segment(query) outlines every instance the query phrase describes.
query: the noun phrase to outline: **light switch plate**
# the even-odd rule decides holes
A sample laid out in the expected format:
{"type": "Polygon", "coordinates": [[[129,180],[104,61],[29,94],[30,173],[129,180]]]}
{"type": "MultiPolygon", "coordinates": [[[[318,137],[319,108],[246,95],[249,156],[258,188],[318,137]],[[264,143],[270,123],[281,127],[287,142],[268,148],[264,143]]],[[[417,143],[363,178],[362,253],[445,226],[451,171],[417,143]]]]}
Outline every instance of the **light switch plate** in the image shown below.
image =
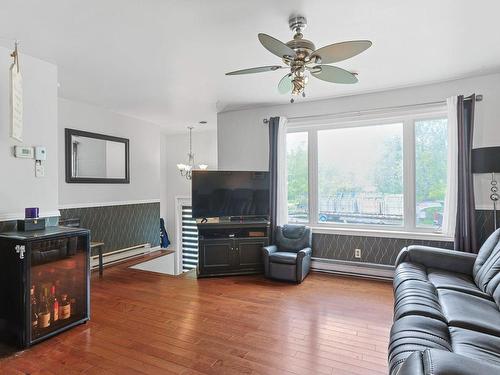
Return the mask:
{"type": "Polygon", "coordinates": [[[37,163],[35,166],[35,176],[38,178],[44,177],[45,175],[45,169],[43,165],[37,163]]]}

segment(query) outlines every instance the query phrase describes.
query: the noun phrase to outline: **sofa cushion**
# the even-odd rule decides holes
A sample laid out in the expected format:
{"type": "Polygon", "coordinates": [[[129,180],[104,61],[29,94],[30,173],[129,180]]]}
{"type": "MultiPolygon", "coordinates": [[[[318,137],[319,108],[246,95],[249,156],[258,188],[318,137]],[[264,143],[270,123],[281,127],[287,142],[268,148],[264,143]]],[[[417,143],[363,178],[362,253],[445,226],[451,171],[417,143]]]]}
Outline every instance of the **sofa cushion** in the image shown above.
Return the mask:
{"type": "Polygon", "coordinates": [[[488,294],[481,290],[475,285],[474,281],[471,276],[465,274],[436,269],[428,269],[428,278],[431,283],[437,288],[441,288],[454,290],[463,292],[485,298],[492,299],[488,294]]]}
{"type": "Polygon", "coordinates": [[[488,292],[490,292],[495,302],[499,308],[500,310],[500,273],[495,276],[495,278],[489,283],[488,288],[488,292]]]}
{"type": "Polygon", "coordinates": [[[491,362],[496,365],[500,365],[500,337],[495,336],[479,332],[456,327],[450,327],[450,334],[453,351],[458,354],[477,359],[491,362]]]}
{"type": "Polygon", "coordinates": [[[274,252],[276,253],[271,253],[269,257],[270,261],[271,262],[275,263],[290,264],[296,264],[297,260],[297,253],[291,252],[274,252]]]}
{"type": "Polygon", "coordinates": [[[293,224],[287,224],[282,227],[278,226],[275,231],[275,240],[278,247],[280,251],[292,252],[296,252],[301,250],[305,248],[311,247],[312,243],[312,232],[310,228],[303,225],[293,224]]]}
{"type": "Polygon", "coordinates": [[[403,262],[396,268],[394,276],[393,281],[394,290],[397,290],[400,285],[404,282],[409,280],[428,281],[427,272],[425,267],[417,263],[403,262]]]}
{"type": "Polygon", "coordinates": [[[407,280],[406,282],[402,283],[395,293],[394,319],[397,320],[404,316],[415,315],[426,316],[446,322],[445,316],[443,316],[436,288],[430,283],[424,281],[414,280],[407,280]]]}
{"type": "Polygon", "coordinates": [[[500,371],[499,367],[488,362],[478,360],[451,352],[435,349],[429,349],[423,352],[414,352],[404,363],[398,370],[393,372],[393,375],[482,375],[499,375],[500,371]]]}
{"type": "Polygon", "coordinates": [[[438,294],[441,304],[442,311],[450,326],[463,328],[498,336],[500,336],[500,312],[495,302],[476,296],[456,291],[445,289],[438,289],[438,294]]]}
{"type": "Polygon", "coordinates": [[[473,267],[473,275],[475,283],[482,291],[486,292],[488,284],[500,271],[500,229],[497,229],[484,243],[479,252],[473,267]]]}
{"type": "Polygon", "coordinates": [[[391,341],[389,347],[389,365],[391,373],[405,361],[407,357],[416,351],[423,351],[429,348],[451,351],[452,349],[448,327],[446,323],[432,318],[421,316],[407,316],[395,321],[391,329],[391,341]]]}

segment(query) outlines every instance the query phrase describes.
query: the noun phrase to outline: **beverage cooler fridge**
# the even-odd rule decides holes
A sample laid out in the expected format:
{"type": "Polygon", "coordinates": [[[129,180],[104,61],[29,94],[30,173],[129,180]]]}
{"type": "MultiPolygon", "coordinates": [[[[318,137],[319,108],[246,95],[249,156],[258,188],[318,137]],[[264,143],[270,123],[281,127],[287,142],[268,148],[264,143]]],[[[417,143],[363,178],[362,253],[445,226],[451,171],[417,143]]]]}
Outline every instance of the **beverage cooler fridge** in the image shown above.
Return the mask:
{"type": "Polygon", "coordinates": [[[24,348],[28,347],[88,320],[90,309],[90,275],[89,271],[90,251],[90,239],[88,230],[62,227],[49,227],[41,231],[0,233],[0,337],[4,342],[24,348]]]}

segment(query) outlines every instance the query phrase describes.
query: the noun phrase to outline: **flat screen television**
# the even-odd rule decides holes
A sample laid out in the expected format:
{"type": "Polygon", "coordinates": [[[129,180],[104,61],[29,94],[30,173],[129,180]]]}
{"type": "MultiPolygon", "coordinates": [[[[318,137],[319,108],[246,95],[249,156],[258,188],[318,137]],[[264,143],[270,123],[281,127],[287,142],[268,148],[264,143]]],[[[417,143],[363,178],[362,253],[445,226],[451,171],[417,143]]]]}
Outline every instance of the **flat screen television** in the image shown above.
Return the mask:
{"type": "Polygon", "coordinates": [[[199,218],[224,217],[263,217],[269,215],[269,172],[255,171],[201,171],[195,170],[192,175],[192,218],[199,218]]]}

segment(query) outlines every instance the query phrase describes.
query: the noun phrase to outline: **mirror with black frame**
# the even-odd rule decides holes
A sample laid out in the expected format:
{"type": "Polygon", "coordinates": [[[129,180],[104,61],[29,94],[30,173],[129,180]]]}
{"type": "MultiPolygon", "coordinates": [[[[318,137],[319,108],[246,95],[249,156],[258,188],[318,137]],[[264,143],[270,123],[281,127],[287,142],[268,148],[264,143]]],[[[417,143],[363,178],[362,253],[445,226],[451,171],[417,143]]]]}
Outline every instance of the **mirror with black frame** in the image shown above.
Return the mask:
{"type": "Polygon", "coordinates": [[[71,183],[130,183],[129,157],[129,139],[71,129],[65,129],[66,182],[71,183]]]}

